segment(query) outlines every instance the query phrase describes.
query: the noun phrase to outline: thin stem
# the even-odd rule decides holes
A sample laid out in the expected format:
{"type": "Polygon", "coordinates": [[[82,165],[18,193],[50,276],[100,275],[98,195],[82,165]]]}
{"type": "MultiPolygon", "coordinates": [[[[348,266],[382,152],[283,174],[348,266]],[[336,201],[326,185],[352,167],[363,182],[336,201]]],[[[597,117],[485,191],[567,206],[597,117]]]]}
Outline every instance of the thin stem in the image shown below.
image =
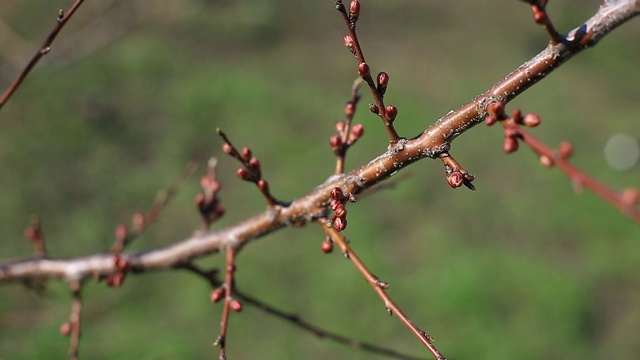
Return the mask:
{"type": "MultiPolygon", "coordinates": [[[[383,97],[379,92],[371,75],[369,74],[362,77],[367,84],[369,88],[376,107],[378,116],[382,119],[389,138],[390,144],[395,145],[401,139],[393,125],[393,121],[387,115],[385,111],[385,106],[383,97]]],[[[359,42],[358,36],[356,30],[355,22],[350,19],[349,15],[341,1],[340,1],[336,8],[340,12],[342,16],[349,34],[353,40],[353,48],[350,49],[360,65],[366,62],[365,57],[359,42]]]]}
{"type": "Polygon", "coordinates": [[[40,59],[50,51],[53,42],[60,31],[75,12],[83,2],[85,0],[76,0],[69,10],[65,13],[61,10],[56,24],[47,38],[26,66],[0,98],[0,110],[13,94],[40,59]]]}
{"type": "Polygon", "coordinates": [[[573,184],[590,190],[614,207],[623,214],[640,225],[640,210],[635,204],[625,201],[624,197],[622,192],[615,190],[598,181],[573,165],[570,162],[558,155],[556,151],[547,146],[532,135],[525,131],[521,127],[517,127],[518,134],[522,141],[530,147],[536,154],[552,159],[551,165],[557,165],[559,169],[569,177],[573,184]]]}
{"type": "Polygon", "coordinates": [[[70,340],[69,353],[71,360],[77,360],[79,357],[79,347],[81,332],[82,299],[81,294],[81,287],[82,285],[80,281],[74,281],[71,283],[72,297],[72,302],[71,313],[69,318],[70,332],[70,340]]]}
{"type": "Polygon", "coordinates": [[[224,284],[225,296],[222,315],[220,325],[220,333],[214,344],[220,346],[219,359],[222,360],[226,360],[226,346],[227,332],[232,301],[233,301],[233,293],[234,279],[235,265],[236,249],[229,245],[226,249],[226,272],[224,284]]]}
{"type": "Polygon", "coordinates": [[[156,198],[146,214],[140,214],[141,216],[134,215],[137,224],[134,224],[133,231],[126,230],[126,234],[123,236],[117,236],[116,240],[111,249],[112,252],[117,254],[123,251],[123,249],[139,236],[145,230],[156,221],[164,208],[175,196],[179,190],[198,168],[198,164],[195,162],[190,162],[177,180],[170,186],[168,190],[158,192],[156,198]]]}
{"type": "Polygon", "coordinates": [[[400,319],[431,353],[436,360],[445,360],[445,358],[434,345],[432,337],[427,333],[414,324],[395,302],[391,298],[385,291],[390,286],[386,282],[382,281],[372,274],[349,245],[345,237],[334,229],[326,226],[324,221],[321,218],[318,222],[324,231],[340,248],[344,256],[350,260],[381,299],[385,306],[385,308],[390,315],[395,314],[400,319]]]}

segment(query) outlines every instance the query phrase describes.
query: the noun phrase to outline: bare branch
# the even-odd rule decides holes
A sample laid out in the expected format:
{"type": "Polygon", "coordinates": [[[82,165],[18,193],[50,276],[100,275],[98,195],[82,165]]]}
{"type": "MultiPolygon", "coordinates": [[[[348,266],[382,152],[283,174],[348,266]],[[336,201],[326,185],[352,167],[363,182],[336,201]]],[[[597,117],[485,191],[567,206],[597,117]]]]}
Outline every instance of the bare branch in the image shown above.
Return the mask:
{"type": "MultiPolygon", "coordinates": [[[[562,42],[548,47],[483,93],[457,110],[450,112],[413,139],[399,141],[387,151],[364,165],[344,175],[335,175],[308,194],[285,204],[278,204],[241,223],[223,230],[208,233],[200,232],[167,247],[136,253],[122,255],[132,272],[141,272],[173,267],[199,257],[219,251],[227,246],[239,249],[251,241],[284,227],[304,221],[312,221],[326,216],[331,190],[339,186],[349,194],[357,194],[386,179],[411,163],[427,157],[434,158],[449,150],[451,142],[457,137],[482,121],[487,114],[487,104],[498,101],[507,103],[539,81],[574,55],[595,44],[613,29],[640,13],[640,0],[623,0],[604,4],[592,18],[569,33],[562,42]]],[[[0,265],[0,281],[6,281],[42,277],[55,277],[72,281],[111,273],[116,270],[112,255],[107,253],[72,259],[29,259],[0,265]]]]}
{"type": "Polygon", "coordinates": [[[66,13],[61,10],[59,12],[57,22],[50,34],[40,48],[34,55],[28,64],[0,98],[0,110],[20,85],[40,59],[50,51],[53,42],[60,31],[75,12],[84,0],[77,0],[66,13]]]}

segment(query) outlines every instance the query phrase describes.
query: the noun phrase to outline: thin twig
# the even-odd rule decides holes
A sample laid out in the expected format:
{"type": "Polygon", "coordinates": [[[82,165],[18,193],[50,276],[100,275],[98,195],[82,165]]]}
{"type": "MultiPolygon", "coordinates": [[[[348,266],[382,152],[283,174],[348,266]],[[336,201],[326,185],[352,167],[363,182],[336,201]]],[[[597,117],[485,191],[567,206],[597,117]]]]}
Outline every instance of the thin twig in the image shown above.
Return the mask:
{"type": "Polygon", "coordinates": [[[69,318],[70,332],[70,340],[69,353],[71,360],[77,360],[79,357],[79,347],[81,332],[82,301],[81,293],[82,285],[80,281],[74,281],[71,283],[72,299],[72,304],[71,313],[69,318]]]}
{"type": "Polygon", "coordinates": [[[346,9],[341,0],[336,0],[336,8],[341,14],[349,34],[345,38],[345,44],[356,58],[358,62],[359,72],[369,88],[375,104],[375,112],[382,120],[385,126],[389,139],[391,145],[395,145],[401,139],[393,125],[394,118],[389,117],[386,110],[382,93],[378,88],[371,75],[362,50],[356,30],[357,17],[355,20],[346,9]],[[361,67],[366,69],[366,71],[360,71],[361,67]]]}
{"type": "Polygon", "coordinates": [[[119,225],[116,229],[116,240],[111,249],[112,253],[120,254],[125,247],[138,237],[152,224],[157,220],[160,214],[165,207],[175,196],[179,190],[184,184],[195,172],[198,168],[197,162],[190,162],[177,180],[165,191],[159,191],[153,203],[146,214],[139,213],[133,214],[133,225],[132,229],[127,228],[126,225],[119,225]]]}
{"type": "MultiPolygon", "coordinates": [[[[343,345],[364,351],[370,352],[374,354],[402,360],[418,360],[423,358],[403,354],[388,348],[342,336],[301,319],[298,315],[286,312],[269,305],[258,299],[241,291],[236,286],[234,289],[234,296],[239,299],[245,304],[253,306],[261,310],[267,314],[274,316],[315,336],[331,340],[343,345]]],[[[185,263],[176,268],[187,270],[205,279],[214,289],[219,287],[223,284],[217,277],[218,270],[205,270],[192,263],[185,263]]]]}
{"type": "MultiPolygon", "coordinates": [[[[568,160],[520,127],[516,127],[518,135],[525,144],[540,157],[544,165],[548,166],[552,166],[556,165],[560,170],[568,176],[575,188],[580,189],[585,188],[591,191],[614,207],[623,214],[640,225],[640,209],[637,205],[637,196],[632,199],[625,198],[625,192],[616,190],[600,182],[583,171],[571,164],[568,160]]],[[[637,194],[637,189],[627,189],[626,191],[631,192],[635,191],[637,194]]]]}
{"type": "Polygon", "coordinates": [[[39,60],[50,51],[52,43],[60,31],[75,12],[83,2],[85,0],[77,0],[65,14],[61,9],[57,21],[57,22],[53,29],[38,51],[34,55],[27,65],[5,92],[0,99],[0,110],[17,89],[39,60]]]}
{"type": "Polygon", "coordinates": [[[226,271],[225,280],[223,285],[225,294],[222,315],[220,323],[220,332],[213,345],[220,347],[219,358],[221,360],[226,360],[226,353],[227,331],[228,328],[230,311],[232,310],[237,312],[241,310],[240,304],[237,300],[233,298],[235,265],[236,249],[229,245],[226,249],[226,271]]]}
{"type": "Polygon", "coordinates": [[[340,248],[345,258],[349,259],[358,270],[384,303],[385,308],[389,315],[395,314],[411,331],[423,344],[429,350],[436,360],[446,360],[433,343],[433,338],[426,332],[416,326],[386,292],[389,284],[379,279],[371,273],[349,245],[345,237],[341,235],[338,231],[325,225],[325,221],[318,220],[323,230],[340,248]]]}

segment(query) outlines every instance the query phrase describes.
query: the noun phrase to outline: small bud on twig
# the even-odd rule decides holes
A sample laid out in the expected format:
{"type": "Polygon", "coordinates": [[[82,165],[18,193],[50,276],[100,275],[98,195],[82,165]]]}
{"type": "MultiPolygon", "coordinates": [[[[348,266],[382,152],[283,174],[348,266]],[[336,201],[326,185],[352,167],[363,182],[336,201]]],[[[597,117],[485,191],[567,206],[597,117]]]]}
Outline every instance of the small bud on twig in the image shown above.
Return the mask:
{"type": "Polygon", "coordinates": [[[363,62],[358,65],[358,73],[361,77],[365,78],[364,77],[370,76],[370,68],[368,64],[364,62],[363,62]]]}

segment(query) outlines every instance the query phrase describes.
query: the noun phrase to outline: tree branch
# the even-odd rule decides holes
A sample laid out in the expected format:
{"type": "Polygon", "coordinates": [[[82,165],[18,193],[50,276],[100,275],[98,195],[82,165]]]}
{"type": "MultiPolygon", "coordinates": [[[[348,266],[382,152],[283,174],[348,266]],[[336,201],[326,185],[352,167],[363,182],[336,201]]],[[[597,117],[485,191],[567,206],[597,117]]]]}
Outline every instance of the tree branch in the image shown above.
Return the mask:
{"type": "MultiPolygon", "coordinates": [[[[544,50],[512,72],[489,89],[455,111],[450,112],[438,120],[421,134],[412,139],[401,139],[396,143],[390,145],[387,151],[364,165],[344,175],[334,175],[310,193],[286,204],[278,204],[255,216],[234,226],[214,232],[199,232],[170,246],[142,252],[121,255],[129,267],[130,272],[142,272],[173,267],[186,263],[195,258],[218,252],[229,246],[239,250],[249,242],[289,225],[306,221],[312,221],[326,216],[331,190],[338,186],[347,194],[357,194],[384,180],[410,164],[424,158],[436,158],[449,149],[452,141],[457,137],[482,121],[487,114],[486,105],[498,101],[505,103],[509,102],[546,76],[566,61],[586,48],[596,45],[601,39],[617,27],[640,13],[640,0],[606,1],[594,16],[562,38],[560,42],[548,45],[544,50]]],[[[71,259],[40,258],[6,263],[0,266],[0,281],[40,278],[60,278],[70,281],[78,281],[91,277],[110,274],[117,270],[112,254],[105,253],[71,259]]]]}

